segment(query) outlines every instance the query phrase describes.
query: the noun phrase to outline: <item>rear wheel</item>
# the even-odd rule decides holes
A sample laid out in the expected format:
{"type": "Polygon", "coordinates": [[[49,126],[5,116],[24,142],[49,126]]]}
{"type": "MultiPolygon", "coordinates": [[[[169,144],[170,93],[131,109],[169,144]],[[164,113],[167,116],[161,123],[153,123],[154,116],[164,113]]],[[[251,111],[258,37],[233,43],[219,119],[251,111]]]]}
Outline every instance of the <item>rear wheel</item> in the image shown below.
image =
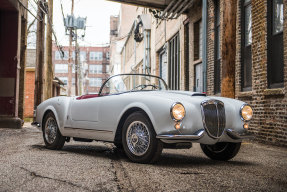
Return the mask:
{"type": "Polygon", "coordinates": [[[142,112],[135,112],[128,117],[124,124],[122,132],[122,140],[123,148],[126,154],[131,161],[139,163],[152,163],[158,160],[161,154],[163,146],[161,141],[156,138],[156,134],[150,121],[146,115],[142,112]]]}
{"type": "Polygon", "coordinates": [[[62,136],[59,130],[56,119],[53,113],[51,112],[50,112],[44,117],[43,126],[43,136],[45,144],[48,149],[60,149],[64,146],[65,140],[66,138],[62,136]]]}
{"type": "Polygon", "coordinates": [[[242,143],[236,143],[220,142],[222,143],[217,143],[213,145],[200,144],[201,148],[205,154],[207,156],[212,159],[217,160],[226,161],[231,159],[236,156],[236,155],[239,151],[241,144],[242,143]]]}

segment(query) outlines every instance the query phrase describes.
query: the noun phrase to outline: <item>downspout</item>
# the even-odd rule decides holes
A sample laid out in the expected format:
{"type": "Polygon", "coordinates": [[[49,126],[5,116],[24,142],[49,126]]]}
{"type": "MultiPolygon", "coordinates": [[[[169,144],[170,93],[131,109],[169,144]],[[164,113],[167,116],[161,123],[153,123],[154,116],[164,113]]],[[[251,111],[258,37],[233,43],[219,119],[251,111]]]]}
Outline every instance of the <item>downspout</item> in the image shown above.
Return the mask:
{"type": "Polygon", "coordinates": [[[150,40],[150,35],[151,31],[149,30],[146,31],[147,39],[147,73],[150,74],[151,72],[151,62],[150,64],[151,60],[151,55],[150,40]]]}
{"type": "Polygon", "coordinates": [[[146,41],[146,30],[144,30],[143,34],[144,32],[144,50],[143,65],[143,72],[146,73],[146,65],[147,67],[146,62],[147,62],[146,59],[146,46],[147,48],[146,41]]]}
{"type": "Polygon", "coordinates": [[[124,51],[123,49],[124,53],[123,64],[123,73],[125,73],[125,66],[126,52],[126,47],[124,45],[124,51]]]}
{"type": "MultiPolygon", "coordinates": [[[[134,66],[138,65],[137,64],[136,59],[136,41],[134,38],[134,66]]],[[[136,19],[134,22],[134,29],[133,30],[135,31],[137,23],[136,19]]],[[[133,72],[133,69],[132,70],[133,72]]]]}
{"type": "Polygon", "coordinates": [[[207,93],[207,77],[206,73],[207,69],[207,21],[208,23],[207,16],[207,0],[202,0],[202,14],[203,36],[202,41],[203,39],[202,56],[202,60],[203,68],[202,66],[203,78],[203,92],[207,93]]]}
{"type": "Polygon", "coordinates": [[[150,74],[151,72],[151,66],[150,61],[151,63],[151,58],[150,54],[151,56],[150,40],[150,36],[151,30],[147,29],[146,29],[144,31],[144,50],[143,65],[143,69],[144,73],[150,74]]]}

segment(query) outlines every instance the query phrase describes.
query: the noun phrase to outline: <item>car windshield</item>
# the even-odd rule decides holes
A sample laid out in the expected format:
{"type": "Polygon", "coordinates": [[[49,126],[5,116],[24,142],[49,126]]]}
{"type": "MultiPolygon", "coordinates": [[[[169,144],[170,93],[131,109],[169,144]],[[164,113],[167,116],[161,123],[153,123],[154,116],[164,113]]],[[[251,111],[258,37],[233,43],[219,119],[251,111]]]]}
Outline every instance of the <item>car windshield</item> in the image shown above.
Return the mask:
{"type": "Polygon", "coordinates": [[[122,93],[126,92],[137,91],[145,91],[150,90],[148,91],[157,90],[155,91],[162,90],[167,90],[167,86],[163,79],[159,77],[151,75],[139,74],[123,74],[119,75],[116,75],[109,78],[102,86],[99,94],[102,95],[109,95],[122,93]]]}

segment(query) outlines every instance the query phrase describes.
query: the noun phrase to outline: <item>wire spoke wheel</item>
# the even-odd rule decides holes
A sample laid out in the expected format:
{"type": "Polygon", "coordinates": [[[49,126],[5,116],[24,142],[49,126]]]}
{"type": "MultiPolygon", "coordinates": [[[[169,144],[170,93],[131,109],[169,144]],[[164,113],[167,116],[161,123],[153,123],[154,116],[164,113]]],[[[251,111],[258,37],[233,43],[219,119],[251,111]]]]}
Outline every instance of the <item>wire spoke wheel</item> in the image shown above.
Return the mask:
{"type": "Polygon", "coordinates": [[[149,147],[150,143],[150,135],[149,131],[144,123],[139,121],[133,121],[129,126],[127,130],[126,140],[129,149],[134,155],[139,156],[140,156],[146,153],[149,147]]]}
{"type": "Polygon", "coordinates": [[[45,142],[45,146],[49,149],[61,149],[64,145],[66,138],[67,137],[62,136],[62,135],[59,129],[55,116],[52,112],[49,112],[44,116],[42,129],[44,142],[45,142]]]}
{"type": "Polygon", "coordinates": [[[129,115],[125,121],[122,131],[122,145],[125,153],[130,160],[134,162],[141,163],[152,163],[156,162],[159,158],[162,151],[163,145],[160,140],[158,140],[152,124],[147,115],[144,112],[138,111],[129,115]]]}
{"type": "Polygon", "coordinates": [[[50,144],[54,143],[55,140],[57,135],[57,123],[53,117],[49,117],[46,122],[45,125],[45,135],[46,141],[50,144]]]}

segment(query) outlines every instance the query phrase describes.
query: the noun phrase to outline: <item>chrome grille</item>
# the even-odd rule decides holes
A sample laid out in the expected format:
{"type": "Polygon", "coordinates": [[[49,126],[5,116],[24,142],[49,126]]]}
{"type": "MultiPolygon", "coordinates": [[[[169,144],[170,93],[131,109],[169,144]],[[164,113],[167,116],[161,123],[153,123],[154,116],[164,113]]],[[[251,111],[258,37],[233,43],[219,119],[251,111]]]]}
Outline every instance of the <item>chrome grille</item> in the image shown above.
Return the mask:
{"type": "Polygon", "coordinates": [[[225,112],[224,103],[218,100],[206,100],[208,101],[203,101],[201,104],[201,108],[203,123],[204,127],[206,131],[209,135],[210,136],[214,138],[217,138],[221,136],[225,128],[225,112]]]}

